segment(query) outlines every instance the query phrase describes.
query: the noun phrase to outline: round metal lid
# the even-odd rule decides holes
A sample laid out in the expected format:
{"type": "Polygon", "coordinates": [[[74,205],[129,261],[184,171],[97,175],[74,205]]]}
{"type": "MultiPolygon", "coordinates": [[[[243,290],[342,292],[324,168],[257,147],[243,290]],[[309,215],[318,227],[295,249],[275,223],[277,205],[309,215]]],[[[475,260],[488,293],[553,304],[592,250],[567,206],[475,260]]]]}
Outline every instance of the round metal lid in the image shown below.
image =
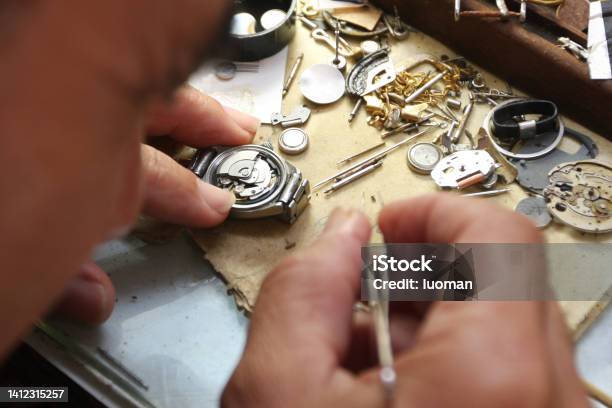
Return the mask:
{"type": "Polygon", "coordinates": [[[289,128],[282,132],[279,139],[279,147],[281,151],[287,154],[291,155],[295,155],[300,154],[307,150],[309,145],[309,138],[307,134],[301,129],[297,128],[289,128]]]}
{"type": "Polygon", "coordinates": [[[436,166],[443,158],[443,154],[440,148],[434,144],[430,143],[418,143],[411,147],[408,151],[407,157],[410,167],[417,172],[423,174],[430,174],[436,166]]]}
{"type": "Polygon", "coordinates": [[[264,13],[260,19],[260,23],[262,27],[266,30],[274,28],[278,26],[284,22],[287,18],[287,14],[285,11],[278,9],[271,9],[264,13]]]}
{"type": "Polygon", "coordinates": [[[256,31],[256,20],[254,16],[248,13],[238,13],[234,15],[231,22],[231,26],[230,30],[231,34],[236,35],[245,35],[254,34],[256,31]]]}
{"type": "Polygon", "coordinates": [[[381,48],[380,44],[377,42],[373,40],[366,40],[361,42],[360,47],[365,57],[372,54],[380,50],[381,48]]]}
{"type": "Polygon", "coordinates": [[[312,66],[305,71],[302,75],[299,83],[301,91],[305,98],[317,104],[329,104],[337,101],[344,96],[345,90],[345,79],[341,72],[334,66],[327,64],[318,64],[312,66]]]}

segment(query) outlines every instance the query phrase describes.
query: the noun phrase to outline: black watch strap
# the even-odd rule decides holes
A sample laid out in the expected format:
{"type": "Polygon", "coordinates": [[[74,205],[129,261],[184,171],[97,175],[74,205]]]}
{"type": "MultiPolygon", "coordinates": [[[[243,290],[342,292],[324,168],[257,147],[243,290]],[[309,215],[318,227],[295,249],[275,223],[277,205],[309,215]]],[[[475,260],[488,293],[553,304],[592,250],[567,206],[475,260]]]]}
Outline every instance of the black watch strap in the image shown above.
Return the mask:
{"type": "Polygon", "coordinates": [[[544,100],[525,100],[510,103],[495,110],[493,117],[494,130],[497,137],[503,139],[513,138],[528,139],[534,138],[541,134],[553,131],[557,128],[558,116],[558,108],[553,102],[544,100]],[[541,115],[540,120],[526,120],[518,123],[514,118],[529,115],[535,115],[541,115]]]}

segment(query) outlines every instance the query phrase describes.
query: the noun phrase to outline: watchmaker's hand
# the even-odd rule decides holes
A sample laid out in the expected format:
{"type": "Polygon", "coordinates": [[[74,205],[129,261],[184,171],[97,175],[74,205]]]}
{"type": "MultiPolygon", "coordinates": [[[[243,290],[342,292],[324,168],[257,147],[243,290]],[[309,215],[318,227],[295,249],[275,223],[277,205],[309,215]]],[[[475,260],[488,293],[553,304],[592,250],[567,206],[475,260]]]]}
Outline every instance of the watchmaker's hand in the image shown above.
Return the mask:
{"type": "MultiPolygon", "coordinates": [[[[285,259],[266,279],[256,306],[244,355],[223,395],[224,407],[245,406],[256,407],[313,406],[388,407],[374,360],[374,343],[361,315],[356,320],[352,307],[358,296],[361,264],[360,247],[368,241],[369,233],[367,222],[360,213],[342,210],[334,213],[320,240],[310,247],[285,259]]],[[[569,339],[558,310],[552,303],[437,303],[432,305],[409,303],[394,303],[391,325],[396,354],[397,385],[391,407],[586,407],[586,400],[574,369],[569,339]]],[[[385,209],[380,218],[380,226],[388,242],[540,242],[541,236],[526,220],[506,210],[475,200],[468,201],[442,195],[396,203],[385,209]]]]}
{"type": "MultiPolygon", "coordinates": [[[[196,227],[210,227],[218,224],[225,220],[235,200],[233,194],[203,182],[186,169],[164,154],[148,146],[143,146],[144,177],[144,212],[163,221],[196,227]]],[[[251,116],[229,108],[224,108],[215,100],[190,87],[185,87],[177,92],[174,102],[169,106],[158,105],[152,109],[148,132],[152,135],[169,135],[180,142],[196,148],[218,145],[234,146],[250,143],[255,135],[260,124],[259,120],[251,116]]]]}
{"type": "MultiPolygon", "coordinates": [[[[225,220],[234,202],[233,195],[201,181],[192,173],[158,150],[144,144],[141,152],[143,165],[144,189],[143,212],[167,222],[195,227],[210,227],[218,224],[225,220]]],[[[239,145],[251,142],[259,126],[259,121],[255,118],[232,109],[224,108],[213,99],[190,87],[184,87],[177,92],[173,101],[168,105],[157,104],[151,111],[147,132],[151,135],[168,135],[180,142],[193,147],[204,147],[214,145],[239,145]]],[[[87,263],[82,267],[78,276],[69,284],[63,297],[55,311],[67,317],[88,323],[101,323],[109,317],[115,303],[115,291],[109,277],[94,263],[87,263]]]]}

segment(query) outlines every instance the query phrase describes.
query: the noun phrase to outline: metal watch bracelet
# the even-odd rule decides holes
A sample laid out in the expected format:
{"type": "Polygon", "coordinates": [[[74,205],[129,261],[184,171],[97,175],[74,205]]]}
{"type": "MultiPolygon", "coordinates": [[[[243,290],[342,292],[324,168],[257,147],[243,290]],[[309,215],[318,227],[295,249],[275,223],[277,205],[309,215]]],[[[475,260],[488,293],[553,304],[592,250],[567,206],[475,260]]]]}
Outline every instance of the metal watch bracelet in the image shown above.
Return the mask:
{"type": "MultiPolygon", "coordinates": [[[[309,203],[310,185],[309,181],[303,178],[301,171],[283,159],[282,160],[283,164],[287,173],[287,180],[275,203],[269,206],[250,212],[232,212],[236,218],[254,218],[277,217],[283,221],[290,224],[294,223],[309,203]]],[[[204,178],[212,162],[222,152],[217,148],[214,147],[198,151],[190,164],[189,169],[198,177],[202,179],[204,178]]],[[[272,149],[269,154],[277,155],[272,149]]]]}

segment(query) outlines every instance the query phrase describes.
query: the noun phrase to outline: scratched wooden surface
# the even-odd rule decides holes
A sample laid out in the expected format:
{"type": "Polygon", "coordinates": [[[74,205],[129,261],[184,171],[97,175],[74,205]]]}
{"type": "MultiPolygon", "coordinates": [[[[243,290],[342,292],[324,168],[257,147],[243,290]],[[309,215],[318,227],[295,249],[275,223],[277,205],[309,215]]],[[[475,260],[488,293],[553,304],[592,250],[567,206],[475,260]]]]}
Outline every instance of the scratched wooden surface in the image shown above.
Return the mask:
{"type": "MultiPolygon", "coordinates": [[[[317,237],[332,210],[337,206],[352,207],[362,210],[374,223],[383,204],[400,199],[417,196],[437,191],[437,187],[429,177],[415,174],[408,169],[406,159],[407,148],[403,148],[389,156],[381,169],[328,198],[321,191],[313,194],[310,206],[293,227],[272,220],[230,221],[214,230],[194,231],[194,237],[218,272],[225,278],[238,306],[249,311],[253,309],[260,286],[267,273],[287,254],[309,244],[317,237]]],[[[313,109],[313,115],[305,127],[311,138],[311,145],[308,151],[300,156],[287,158],[295,164],[313,184],[337,172],[336,162],[347,155],[360,151],[381,141],[379,131],[367,125],[365,112],[361,111],[351,126],[346,121],[354,101],[347,97],[335,104],[327,106],[315,106],[303,100],[296,81],[283,103],[286,112],[302,103],[313,109]]],[[[402,43],[393,43],[392,58],[396,65],[421,53],[428,53],[436,56],[456,54],[436,41],[420,33],[414,33],[402,43]]],[[[313,64],[330,62],[333,57],[332,52],[309,38],[309,31],[298,23],[298,33],[291,47],[289,61],[290,66],[299,52],[304,52],[305,58],[300,72],[313,64]]],[[[606,305],[595,302],[563,302],[562,306],[567,316],[570,326],[579,336],[606,305]]],[[[562,225],[553,225],[546,230],[547,241],[564,243],[581,242],[612,242],[612,235],[599,236],[582,234],[562,225]]],[[[487,200],[512,209],[528,195],[517,185],[512,185],[510,194],[487,200]]],[[[601,148],[600,158],[612,162],[612,144],[569,120],[567,124],[592,136],[601,148]]],[[[477,108],[468,126],[471,132],[476,135],[488,108],[482,106],[477,108]]],[[[260,142],[271,139],[276,146],[280,130],[262,126],[256,141],[260,142]]],[[[505,83],[483,71],[489,86],[505,90],[505,83]]],[[[426,141],[434,138],[439,131],[435,131],[421,139],[426,141]]],[[[564,141],[564,149],[570,151],[576,147],[564,141]]],[[[400,141],[406,136],[396,136],[388,142],[400,141]]],[[[376,233],[372,241],[381,242],[380,234],[376,233]]],[[[496,220],[490,220],[492,228],[496,228],[496,220]]]]}

